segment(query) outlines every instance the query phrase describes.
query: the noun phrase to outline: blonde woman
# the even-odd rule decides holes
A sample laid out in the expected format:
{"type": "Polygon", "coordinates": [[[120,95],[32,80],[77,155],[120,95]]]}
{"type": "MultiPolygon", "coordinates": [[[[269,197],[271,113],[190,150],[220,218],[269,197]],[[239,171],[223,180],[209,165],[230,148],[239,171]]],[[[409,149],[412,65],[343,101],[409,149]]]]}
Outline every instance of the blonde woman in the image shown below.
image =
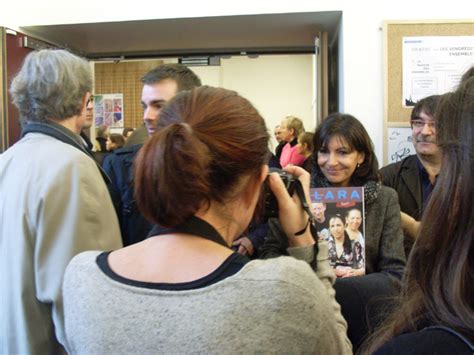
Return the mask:
{"type": "Polygon", "coordinates": [[[305,160],[305,156],[297,152],[297,138],[300,134],[304,132],[304,127],[302,122],[299,118],[292,116],[286,116],[282,121],[280,127],[280,134],[283,141],[288,142],[284,146],[281,153],[280,159],[280,163],[283,168],[290,164],[300,166],[302,166],[305,160]]]}

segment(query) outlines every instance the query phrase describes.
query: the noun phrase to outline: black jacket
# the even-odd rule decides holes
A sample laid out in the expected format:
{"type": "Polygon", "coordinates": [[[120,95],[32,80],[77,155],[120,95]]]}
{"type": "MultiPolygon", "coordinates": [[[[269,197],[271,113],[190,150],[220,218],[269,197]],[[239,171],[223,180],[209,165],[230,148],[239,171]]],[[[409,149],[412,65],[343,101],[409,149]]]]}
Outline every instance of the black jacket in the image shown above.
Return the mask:
{"type": "MultiPolygon", "coordinates": [[[[399,202],[401,211],[409,215],[418,221],[420,220],[423,212],[423,203],[421,181],[418,156],[414,155],[411,155],[398,162],[390,164],[380,169],[380,173],[383,184],[396,190],[398,194],[399,202]]],[[[404,248],[407,259],[414,243],[414,241],[412,237],[405,235],[404,240],[404,248]]]]}
{"type": "Polygon", "coordinates": [[[447,327],[437,326],[439,327],[428,327],[419,331],[400,335],[394,338],[377,350],[374,354],[379,355],[405,354],[409,355],[424,354],[432,354],[445,355],[443,354],[472,355],[474,352],[474,339],[465,336],[447,327]]]}
{"type": "Polygon", "coordinates": [[[399,202],[401,211],[420,221],[423,210],[422,192],[419,165],[418,159],[416,155],[412,155],[403,159],[402,161],[390,164],[380,169],[380,172],[383,184],[396,190],[398,194],[399,202]]]}
{"type": "Polygon", "coordinates": [[[145,240],[153,225],[147,221],[139,211],[134,198],[134,176],[133,165],[136,155],[143,145],[134,145],[134,146],[116,149],[104,159],[103,168],[111,179],[112,183],[109,189],[119,219],[124,247],[141,241],[145,240]]]}

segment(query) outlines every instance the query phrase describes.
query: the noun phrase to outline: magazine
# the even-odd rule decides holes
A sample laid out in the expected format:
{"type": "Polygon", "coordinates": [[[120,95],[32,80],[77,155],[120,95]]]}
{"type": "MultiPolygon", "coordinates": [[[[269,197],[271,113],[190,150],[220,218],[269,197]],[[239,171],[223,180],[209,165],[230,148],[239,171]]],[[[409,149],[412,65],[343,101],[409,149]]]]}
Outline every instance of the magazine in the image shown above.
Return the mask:
{"type": "Polygon", "coordinates": [[[364,194],[363,187],[350,187],[344,188],[310,188],[311,210],[315,220],[315,224],[319,240],[327,241],[329,253],[329,263],[334,268],[337,277],[347,277],[365,274],[365,229],[364,206],[364,194]]]}

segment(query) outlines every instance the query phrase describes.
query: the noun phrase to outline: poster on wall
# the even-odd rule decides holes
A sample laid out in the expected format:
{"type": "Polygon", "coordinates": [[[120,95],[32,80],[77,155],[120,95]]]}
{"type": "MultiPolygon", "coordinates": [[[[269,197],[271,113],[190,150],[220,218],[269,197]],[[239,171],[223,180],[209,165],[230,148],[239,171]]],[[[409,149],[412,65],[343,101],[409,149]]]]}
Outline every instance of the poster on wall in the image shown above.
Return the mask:
{"type": "Polygon", "coordinates": [[[388,127],[388,159],[388,164],[400,161],[409,155],[415,154],[415,150],[413,145],[412,132],[411,127],[388,127]]]}
{"type": "Polygon", "coordinates": [[[124,128],[123,103],[123,94],[119,93],[117,94],[100,94],[94,95],[94,103],[95,123],[97,127],[104,125],[111,128],[124,128]]]}
{"type": "Polygon", "coordinates": [[[422,37],[402,37],[403,65],[403,87],[402,106],[407,107],[414,106],[416,102],[425,97],[433,95],[443,94],[455,89],[459,83],[463,73],[467,71],[474,63],[474,36],[426,36],[422,37]]]}

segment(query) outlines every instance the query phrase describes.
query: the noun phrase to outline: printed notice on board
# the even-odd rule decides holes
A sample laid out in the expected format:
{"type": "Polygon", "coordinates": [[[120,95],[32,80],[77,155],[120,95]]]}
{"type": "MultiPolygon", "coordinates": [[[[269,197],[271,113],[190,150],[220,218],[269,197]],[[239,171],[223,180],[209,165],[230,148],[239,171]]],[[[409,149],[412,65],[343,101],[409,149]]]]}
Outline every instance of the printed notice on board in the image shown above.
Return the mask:
{"type": "Polygon", "coordinates": [[[459,83],[463,73],[469,69],[474,63],[474,36],[428,36],[424,37],[402,37],[403,55],[403,90],[402,105],[406,107],[413,106],[416,102],[425,97],[438,94],[442,94],[454,90],[459,83]]]}

